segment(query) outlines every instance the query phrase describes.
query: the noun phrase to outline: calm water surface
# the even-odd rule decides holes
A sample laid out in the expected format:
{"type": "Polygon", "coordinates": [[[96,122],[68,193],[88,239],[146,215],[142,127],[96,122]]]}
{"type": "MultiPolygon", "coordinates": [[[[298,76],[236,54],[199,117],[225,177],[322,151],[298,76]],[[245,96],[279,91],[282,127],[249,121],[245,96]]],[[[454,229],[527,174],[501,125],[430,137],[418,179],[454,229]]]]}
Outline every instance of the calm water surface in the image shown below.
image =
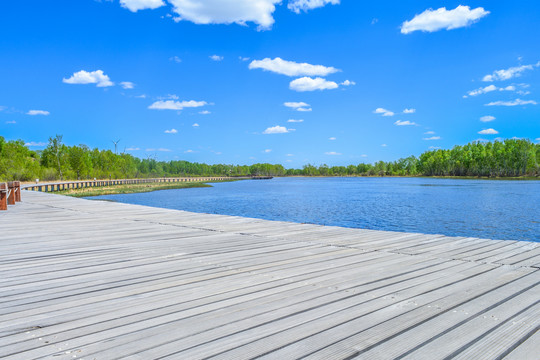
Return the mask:
{"type": "Polygon", "coordinates": [[[149,193],[101,196],[91,199],[106,199],[127,203],[197,212],[244,216],[272,220],[277,220],[370,229],[412,232],[513,240],[540,241],[540,181],[507,181],[406,178],[276,178],[271,180],[251,180],[213,184],[212,188],[165,190],[149,193]]]}

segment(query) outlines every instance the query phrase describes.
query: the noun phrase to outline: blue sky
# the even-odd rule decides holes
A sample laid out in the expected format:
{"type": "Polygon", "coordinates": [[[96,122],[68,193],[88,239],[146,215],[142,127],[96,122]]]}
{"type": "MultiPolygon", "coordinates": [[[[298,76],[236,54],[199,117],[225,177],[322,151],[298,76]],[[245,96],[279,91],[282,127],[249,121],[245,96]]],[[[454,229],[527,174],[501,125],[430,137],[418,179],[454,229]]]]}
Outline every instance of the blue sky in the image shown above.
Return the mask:
{"type": "Polygon", "coordinates": [[[8,1],[0,5],[0,134],[7,139],[22,139],[33,149],[42,149],[49,136],[62,133],[65,144],[114,149],[113,140],[120,139],[118,149],[142,158],[150,156],[163,160],[183,159],[197,162],[247,164],[258,162],[280,163],[288,167],[301,167],[304,163],[341,165],[388,160],[419,154],[431,148],[447,148],[479,139],[491,140],[517,137],[540,141],[540,4],[537,0],[503,1],[388,1],[370,2],[346,0],[57,0],[8,1]]]}

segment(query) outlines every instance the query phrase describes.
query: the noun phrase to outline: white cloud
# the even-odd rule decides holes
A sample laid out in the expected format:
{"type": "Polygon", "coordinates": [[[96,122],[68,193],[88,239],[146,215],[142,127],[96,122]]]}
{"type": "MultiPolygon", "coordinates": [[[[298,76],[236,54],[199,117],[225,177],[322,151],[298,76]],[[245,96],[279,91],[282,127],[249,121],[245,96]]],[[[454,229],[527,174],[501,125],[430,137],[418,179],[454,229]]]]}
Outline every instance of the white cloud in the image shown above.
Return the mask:
{"type": "Polygon", "coordinates": [[[378,114],[382,114],[382,116],[394,116],[395,114],[395,113],[386,109],[382,108],[377,108],[377,109],[373,111],[373,113],[378,114]]]}
{"type": "Polygon", "coordinates": [[[527,100],[515,99],[517,100],[509,101],[499,101],[491,102],[487,104],[484,105],[489,106],[511,106],[526,105],[530,104],[532,105],[536,105],[537,103],[536,101],[532,100],[527,100]]]}
{"type": "Polygon", "coordinates": [[[7,121],[4,123],[9,124],[16,124],[16,121],[14,120],[10,120],[12,121],[7,121]]]}
{"type": "Polygon", "coordinates": [[[163,131],[166,133],[169,134],[175,134],[179,132],[177,130],[173,128],[173,129],[163,131]]]}
{"type": "Polygon", "coordinates": [[[332,141],[336,140],[336,137],[331,137],[328,139],[332,141]]]}
{"type": "Polygon", "coordinates": [[[172,56],[174,57],[170,57],[169,60],[170,61],[172,61],[176,63],[180,63],[182,62],[181,58],[177,56],[172,56]]]}
{"type": "Polygon", "coordinates": [[[239,56],[239,60],[243,61],[246,62],[244,61],[249,61],[250,59],[249,57],[245,57],[239,56]]]}
{"type": "Polygon", "coordinates": [[[202,110],[204,111],[200,111],[199,114],[206,115],[210,114],[211,112],[207,110],[202,110]]]}
{"type": "Polygon", "coordinates": [[[135,85],[133,82],[123,81],[125,82],[120,82],[121,87],[124,89],[133,89],[135,85]]]}
{"type": "Polygon", "coordinates": [[[172,150],[165,148],[147,148],[146,151],[149,152],[153,152],[157,151],[162,152],[171,152],[172,150]]]}
{"type": "Polygon", "coordinates": [[[491,135],[498,134],[499,132],[492,128],[488,128],[490,129],[484,129],[478,132],[478,134],[487,135],[491,135]]]}
{"type": "Polygon", "coordinates": [[[537,138],[534,140],[540,142],[540,137],[538,138],[537,138]]]}
{"type": "Polygon", "coordinates": [[[293,77],[300,76],[325,76],[340,71],[340,70],[333,67],[328,67],[321,65],[314,65],[306,63],[298,63],[291,61],[287,61],[278,57],[274,59],[266,58],[262,60],[254,60],[249,65],[249,69],[261,69],[272,72],[293,77]]]}
{"type": "Polygon", "coordinates": [[[312,108],[311,110],[310,105],[304,102],[285,102],[284,105],[285,106],[293,109],[297,111],[306,112],[312,111],[312,108]]]}
{"type": "Polygon", "coordinates": [[[330,152],[325,152],[325,155],[336,156],[342,155],[343,154],[336,152],[332,151],[330,152]]]}
{"type": "Polygon", "coordinates": [[[50,112],[49,111],[41,110],[30,110],[25,114],[34,116],[37,115],[42,115],[46,116],[50,114],[50,112]]]}
{"type": "Polygon", "coordinates": [[[440,149],[440,147],[434,146],[429,146],[429,149],[434,150],[440,149]]]}
{"type": "Polygon", "coordinates": [[[432,140],[439,140],[442,138],[439,136],[434,136],[427,138],[423,138],[423,140],[431,141],[432,140]]]}
{"type": "Polygon", "coordinates": [[[120,0],[120,2],[121,6],[133,12],[137,12],[138,10],[151,9],[155,9],[165,5],[165,3],[161,0],[120,0]]]}
{"type": "Polygon", "coordinates": [[[225,58],[222,56],[216,55],[213,55],[209,56],[210,59],[214,61],[221,61],[225,58]]]}
{"type": "Polygon", "coordinates": [[[502,81],[511,79],[516,77],[520,77],[524,71],[528,70],[532,70],[536,67],[540,66],[540,62],[536,63],[538,64],[525,65],[498,70],[495,71],[491,74],[484,76],[482,80],[486,82],[498,81],[502,81]]]}
{"type": "Polygon", "coordinates": [[[287,129],[287,128],[282,126],[276,125],[277,126],[270,127],[263,131],[263,134],[278,134],[287,133],[291,131],[293,129],[287,129]]]}
{"type": "MultiPolygon", "coordinates": [[[[494,91],[516,91],[516,86],[512,85],[511,85],[504,87],[500,87],[500,88],[492,84],[488,86],[470,91],[468,93],[469,96],[476,96],[482,94],[488,93],[494,91]]],[[[520,91],[520,94],[526,94],[529,92],[526,92],[520,91]]],[[[464,96],[465,98],[468,96],[464,96]]]]}
{"type": "Polygon", "coordinates": [[[191,126],[194,127],[198,127],[201,126],[197,123],[195,123],[191,126]]]}
{"type": "Polygon", "coordinates": [[[306,12],[309,10],[316,8],[323,7],[328,4],[336,5],[340,4],[340,0],[290,0],[287,7],[292,11],[298,14],[302,11],[306,12]]]}
{"type": "Polygon", "coordinates": [[[268,153],[272,152],[272,149],[266,149],[262,152],[267,153],[268,153]]]}
{"type": "Polygon", "coordinates": [[[361,154],[360,157],[368,157],[368,155],[366,154],[361,154]]]}
{"type": "Polygon", "coordinates": [[[338,84],[332,81],[328,81],[324,79],[319,77],[315,78],[306,77],[302,77],[294,80],[290,82],[289,89],[300,92],[321,90],[325,90],[334,89],[338,88],[338,84]]]}
{"type": "Polygon", "coordinates": [[[416,109],[412,108],[407,108],[403,110],[403,113],[406,114],[411,114],[416,112],[416,109]]]}
{"type": "Polygon", "coordinates": [[[481,94],[483,94],[494,91],[498,89],[495,85],[490,85],[488,86],[470,91],[468,93],[469,96],[477,96],[481,94]]]}
{"type": "Polygon", "coordinates": [[[494,116],[486,115],[488,116],[482,116],[480,119],[480,121],[484,122],[488,122],[492,121],[496,119],[494,116]]]}
{"type": "Polygon", "coordinates": [[[305,121],[302,119],[290,119],[286,121],[289,123],[301,123],[305,121]]]}
{"type": "Polygon", "coordinates": [[[352,86],[357,84],[354,81],[346,80],[345,81],[340,84],[340,85],[347,86],[352,86]]]}
{"type": "Polygon", "coordinates": [[[138,147],[130,147],[125,149],[127,150],[125,151],[137,151],[141,149],[138,147]]]}
{"type": "Polygon", "coordinates": [[[381,147],[387,147],[387,144],[381,144],[381,147]]]}
{"type": "Polygon", "coordinates": [[[183,152],[185,153],[195,153],[195,151],[190,149],[189,149],[185,151],[183,152]]]}
{"type": "Polygon", "coordinates": [[[444,7],[437,9],[438,10],[428,9],[420,14],[415,16],[411,21],[406,21],[402,24],[401,31],[402,34],[407,34],[415,31],[434,32],[444,29],[449,30],[469,26],[490,13],[489,11],[485,11],[484,8],[480,7],[471,10],[469,6],[458,5],[454,10],[448,10],[444,7]]]}
{"type": "Polygon", "coordinates": [[[140,94],[142,95],[133,96],[136,98],[143,98],[143,99],[147,97],[147,95],[145,94],[140,94]]]}
{"type": "MultiPolygon", "coordinates": [[[[295,155],[293,154],[286,154],[287,157],[291,157],[295,155]]],[[[537,138],[537,140],[538,140],[538,139],[537,138]]]]}
{"type": "Polygon", "coordinates": [[[274,19],[272,15],[275,10],[275,4],[281,3],[281,0],[167,0],[174,6],[174,12],[179,15],[173,20],[178,21],[186,20],[198,24],[229,24],[234,23],[245,26],[247,22],[252,22],[258,25],[258,30],[263,30],[270,29],[274,23],[274,19]]]}
{"type": "Polygon", "coordinates": [[[417,124],[413,122],[408,121],[396,120],[398,121],[394,122],[394,125],[399,126],[416,126],[417,124]]]}
{"type": "Polygon", "coordinates": [[[34,147],[42,147],[47,145],[47,143],[45,142],[34,142],[33,141],[25,143],[25,146],[34,147]]]}
{"type": "Polygon", "coordinates": [[[436,133],[433,131],[428,131],[423,134],[429,135],[433,135],[436,133]]]}
{"type": "Polygon", "coordinates": [[[86,70],[81,70],[81,71],[74,73],[69,79],[63,78],[63,82],[69,84],[96,84],[97,87],[106,87],[113,86],[115,83],[111,82],[109,76],[105,75],[102,70],[98,70],[90,72],[84,71],[86,70]]]}
{"type": "Polygon", "coordinates": [[[155,102],[148,107],[149,109],[162,110],[181,110],[185,108],[201,107],[207,105],[207,102],[203,101],[196,101],[192,100],[188,101],[178,101],[168,100],[164,101],[160,100],[155,102]]]}

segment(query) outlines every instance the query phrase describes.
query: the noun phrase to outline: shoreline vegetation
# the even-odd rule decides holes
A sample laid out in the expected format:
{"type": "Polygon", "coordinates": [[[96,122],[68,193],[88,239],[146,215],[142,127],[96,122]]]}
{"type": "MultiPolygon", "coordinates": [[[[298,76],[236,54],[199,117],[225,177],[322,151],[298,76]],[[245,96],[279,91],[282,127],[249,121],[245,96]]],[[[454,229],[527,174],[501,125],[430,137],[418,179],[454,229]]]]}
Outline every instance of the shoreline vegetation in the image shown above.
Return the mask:
{"type": "Polygon", "coordinates": [[[98,187],[72,189],[55,192],[56,194],[65,195],[73,197],[90,197],[104,195],[126,194],[150,192],[162,190],[212,187],[209,182],[187,182],[185,183],[149,183],[139,184],[117,185],[98,187]]]}
{"type": "Polygon", "coordinates": [[[62,141],[62,136],[50,137],[46,149],[36,151],[29,149],[22,140],[6,140],[0,135],[0,181],[33,181],[37,179],[41,181],[103,179],[228,176],[232,178],[246,176],[375,176],[414,177],[418,176],[452,178],[521,179],[540,179],[540,143],[535,144],[527,139],[508,139],[503,141],[485,142],[476,141],[462,146],[455,146],[451,149],[437,149],[424,152],[419,157],[411,156],[394,161],[352,164],[347,166],[335,166],[306,164],[300,169],[287,169],[281,164],[258,163],[251,165],[214,164],[194,163],[182,160],[170,161],[158,161],[151,158],[141,159],[126,153],[116,154],[109,150],[90,149],[87,145],[66,146],[62,141]]]}

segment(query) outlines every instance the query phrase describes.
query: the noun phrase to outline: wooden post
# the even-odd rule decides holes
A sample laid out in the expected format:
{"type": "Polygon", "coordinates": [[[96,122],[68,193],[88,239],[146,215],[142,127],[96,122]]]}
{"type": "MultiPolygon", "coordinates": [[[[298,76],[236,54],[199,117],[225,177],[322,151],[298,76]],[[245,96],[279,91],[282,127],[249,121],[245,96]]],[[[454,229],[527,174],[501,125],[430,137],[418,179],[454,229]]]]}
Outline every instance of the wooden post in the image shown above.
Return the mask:
{"type": "Polygon", "coordinates": [[[8,183],[8,187],[9,193],[7,201],[8,205],[15,205],[15,186],[13,181],[9,182],[8,183]]]}
{"type": "Polygon", "coordinates": [[[0,183],[0,211],[3,210],[7,210],[7,197],[8,187],[6,183],[0,183]]]}
{"type": "Polygon", "coordinates": [[[20,181],[14,181],[15,187],[15,202],[21,202],[21,190],[20,181]]]}

